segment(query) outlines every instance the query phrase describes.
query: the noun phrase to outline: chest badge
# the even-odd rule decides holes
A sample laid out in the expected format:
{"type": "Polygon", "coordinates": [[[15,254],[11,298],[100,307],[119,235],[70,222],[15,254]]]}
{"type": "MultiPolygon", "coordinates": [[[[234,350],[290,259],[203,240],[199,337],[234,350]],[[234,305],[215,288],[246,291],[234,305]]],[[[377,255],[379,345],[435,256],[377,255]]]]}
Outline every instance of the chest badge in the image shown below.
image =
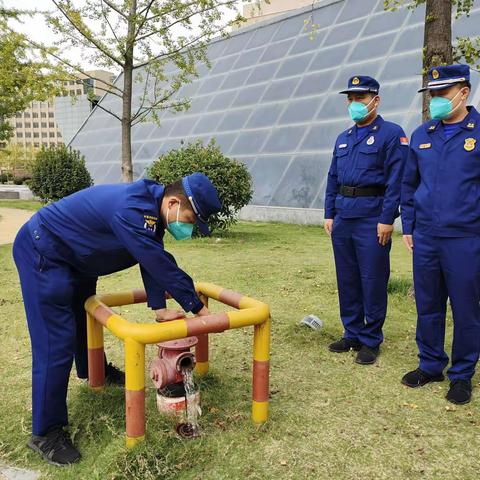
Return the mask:
{"type": "Polygon", "coordinates": [[[339,149],[343,149],[347,147],[348,146],[345,142],[344,144],[340,144],[338,147],[339,149]]]}
{"type": "Polygon", "coordinates": [[[373,145],[375,141],[375,137],[374,136],[370,136],[367,141],[367,143],[366,141],[367,145],[373,145]]]}
{"type": "Polygon", "coordinates": [[[153,216],[148,215],[144,215],[144,221],[145,219],[144,227],[147,231],[156,232],[158,218],[153,216]]]}
{"type": "Polygon", "coordinates": [[[464,150],[469,151],[471,151],[475,149],[476,143],[476,139],[474,138],[467,138],[466,140],[465,138],[464,149],[464,150]]]}
{"type": "Polygon", "coordinates": [[[426,149],[431,148],[431,143],[423,143],[425,144],[420,144],[419,147],[421,149],[426,149]]]}

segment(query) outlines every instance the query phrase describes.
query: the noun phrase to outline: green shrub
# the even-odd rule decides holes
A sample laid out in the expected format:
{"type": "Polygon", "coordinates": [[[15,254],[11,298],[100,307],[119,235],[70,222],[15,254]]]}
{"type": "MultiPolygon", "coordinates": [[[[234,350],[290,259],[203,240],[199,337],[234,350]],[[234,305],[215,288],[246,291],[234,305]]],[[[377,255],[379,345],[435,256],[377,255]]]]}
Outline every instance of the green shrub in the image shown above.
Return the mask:
{"type": "Polygon", "coordinates": [[[236,222],[236,214],[244,206],[248,204],[252,197],[252,183],[251,176],[245,165],[233,159],[224,156],[213,139],[206,147],[201,141],[188,144],[178,149],[172,150],[161,157],[153,163],[149,170],[149,177],[161,183],[166,185],[194,172],[200,172],[206,174],[217,189],[222,205],[222,210],[216,215],[212,215],[209,221],[210,230],[225,230],[236,222]]]}
{"type": "Polygon", "coordinates": [[[16,185],[22,185],[26,183],[32,178],[28,175],[22,175],[24,176],[19,176],[14,178],[12,182],[16,185]]]}
{"type": "Polygon", "coordinates": [[[8,175],[5,173],[0,173],[0,182],[1,184],[9,182],[8,181],[8,175]]]}
{"type": "Polygon", "coordinates": [[[38,152],[32,167],[32,173],[29,185],[31,191],[45,203],[55,201],[73,193],[93,185],[92,179],[85,165],[84,157],[77,151],[70,149],[62,145],[43,148],[38,152]]]}

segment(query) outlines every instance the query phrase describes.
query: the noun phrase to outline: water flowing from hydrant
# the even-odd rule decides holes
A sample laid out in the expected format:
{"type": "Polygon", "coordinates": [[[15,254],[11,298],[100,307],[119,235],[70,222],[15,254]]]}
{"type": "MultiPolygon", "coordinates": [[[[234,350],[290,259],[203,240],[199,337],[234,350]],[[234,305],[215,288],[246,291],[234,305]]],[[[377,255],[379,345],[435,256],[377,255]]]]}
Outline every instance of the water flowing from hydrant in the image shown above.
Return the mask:
{"type": "Polygon", "coordinates": [[[197,395],[197,390],[195,386],[193,375],[193,371],[190,367],[186,369],[182,369],[183,380],[185,391],[186,407],[185,411],[186,417],[186,422],[182,423],[177,426],[177,431],[182,437],[189,438],[194,438],[200,436],[198,421],[198,416],[201,415],[201,409],[199,403],[199,395],[197,395]]]}

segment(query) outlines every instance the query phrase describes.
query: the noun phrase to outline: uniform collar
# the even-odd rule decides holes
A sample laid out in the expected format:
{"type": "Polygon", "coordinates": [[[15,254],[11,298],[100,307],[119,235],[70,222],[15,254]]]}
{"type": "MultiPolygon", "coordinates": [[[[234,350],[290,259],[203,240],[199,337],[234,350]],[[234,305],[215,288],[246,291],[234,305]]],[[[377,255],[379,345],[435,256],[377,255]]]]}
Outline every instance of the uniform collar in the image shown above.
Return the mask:
{"type": "MultiPolygon", "coordinates": [[[[461,129],[472,130],[476,128],[480,123],[480,115],[476,109],[472,106],[467,106],[468,114],[461,123],[460,127],[461,129]]],[[[426,125],[426,129],[428,133],[432,133],[437,131],[442,122],[441,120],[430,120],[426,125]]]]}
{"type": "Polygon", "coordinates": [[[155,202],[159,205],[160,205],[164,195],[165,187],[162,185],[152,180],[150,180],[144,179],[146,180],[142,180],[145,184],[148,190],[152,196],[157,202],[155,202]]]}
{"type": "MultiPolygon", "coordinates": [[[[369,133],[374,133],[379,131],[383,123],[385,122],[381,115],[378,115],[372,123],[367,126],[371,128],[365,128],[364,132],[369,133]]],[[[347,135],[352,135],[355,131],[355,136],[356,138],[356,133],[358,128],[356,124],[349,129],[348,128],[347,135]]]]}

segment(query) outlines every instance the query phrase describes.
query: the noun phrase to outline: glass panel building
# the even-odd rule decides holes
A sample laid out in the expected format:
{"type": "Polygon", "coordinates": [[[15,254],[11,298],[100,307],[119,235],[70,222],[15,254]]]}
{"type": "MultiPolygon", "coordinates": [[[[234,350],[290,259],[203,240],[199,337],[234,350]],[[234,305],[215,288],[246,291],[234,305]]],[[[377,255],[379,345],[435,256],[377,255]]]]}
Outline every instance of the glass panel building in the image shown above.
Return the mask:
{"type": "MultiPolygon", "coordinates": [[[[135,126],[132,133],[132,150],[135,179],[144,176],[146,167],[161,154],[184,143],[200,139],[207,142],[214,137],[224,153],[246,164],[253,177],[254,193],[252,204],[241,213],[243,218],[280,220],[315,223],[321,221],[326,177],[336,136],[351,125],[343,96],[338,95],[351,75],[371,75],[381,82],[381,113],[386,119],[401,124],[408,135],[421,121],[421,95],[416,93],[422,82],[421,75],[424,9],[410,10],[403,8],[395,12],[384,12],[382,0],[323,0],[310,7],[293,11],[283,16],[236,31],[229,38],[213,41],[208,49],[212,69],[201,66],[199,78],[181,88],[179,96],[189,96],[193,106],[183,113],[161,112],[161,126],[146,122],[135,126]],[[315,33],[305,30],[305,20],[311,18],[318,27],[315,33]]],[[[82,152],[96,184],[121,182],[121,129],[118,120],[96,107],[69,145],[82,152]]],[[[480,5],[476,5],[470,16],[454,21],[453,36],[477,35],[480,22],[480,5]]],[[[101,101],[101,106],[120,113],[121,99],[107,93],[101,101]]],[[[471,103],[477,106],[480,102],[477,73],[472,71],[471,103]]],[[[134,89],[134,106],[138,104],[145,84],[137,83],[134,89]]]]}

